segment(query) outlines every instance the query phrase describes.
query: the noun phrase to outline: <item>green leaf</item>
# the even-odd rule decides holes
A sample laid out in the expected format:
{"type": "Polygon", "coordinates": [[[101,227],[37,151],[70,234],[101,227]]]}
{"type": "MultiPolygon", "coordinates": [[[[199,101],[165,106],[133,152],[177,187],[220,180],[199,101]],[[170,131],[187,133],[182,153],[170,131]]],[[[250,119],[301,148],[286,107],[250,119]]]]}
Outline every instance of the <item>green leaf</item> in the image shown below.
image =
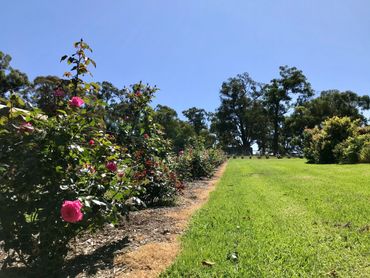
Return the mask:
{"type": "Polygon", "coordinates": [[[57,173],[62,173],[63,171],[62,172],[63,168],[60,166],[56,166],[55,169],[57,173]]]}
{"type": "Polygon", "coordinates": [[[97,83],[93,82],[90,83],[94,88],[95,89],[97,90],[100,89],[100,87],[97,83]]]}
{"type": "Polygon", "coordinates": [[[92,202],[97,205],[100,206],[106,206],[106,203],[100,201],[95,199],[93,199],[92,202]]]}
{"type": "Polygon", "coordinates": [[[93,60],[89,58],[90,62],[92,63],[95,68],[96,68],[96,62],[93,60]]]}
{"type": "Polygon", "coordinates": [[[22,98],[21,99],[18,95],[17,98],[17,104],[21,106],[24,106],[25,104],[25,103],[22,98]]]}
{"type": "Polygon", "coordinates": [[[56,111],[62,114],[67,115],[67,112],[63,110],[59,109],[56,111]]]}

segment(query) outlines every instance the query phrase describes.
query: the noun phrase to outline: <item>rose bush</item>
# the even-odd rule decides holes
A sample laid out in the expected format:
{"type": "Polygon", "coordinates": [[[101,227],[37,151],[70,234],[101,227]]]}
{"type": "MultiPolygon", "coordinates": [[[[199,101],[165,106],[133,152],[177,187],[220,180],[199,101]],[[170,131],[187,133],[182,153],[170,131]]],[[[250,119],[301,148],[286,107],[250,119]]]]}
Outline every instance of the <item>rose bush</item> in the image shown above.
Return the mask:
{"type": "Polygon", "coordinates": [[[136,204],[156,205],[171,202],[183,187],[183,181],[210,176],[216,168],[225,158],[221,151],[211,148],[206,149],[200,138],[193,140],[185,150],[179,152],[177,156],[172,153],[171,141],[165,139],[161,126],[153,121],[153,110],[150,105],[157,88],[139,83],[120,90],[114,90],[114,99],[104,96],[109,93],[110,86],[106,82],[104,91],[96,82],[86,83],[80,78],[89,73],[88,66],[96,63],[85,54],[91,48],[82,40],[74,44],[77,51],[70,56],[66,55],[61,58],[71,66],[71,71],[64,74],[65,80],[50,76],[37,78],[34,95],[29,98],[39,107],[27,111],[24,99],[15,94],[6,99],[0,99],[5,106],[0,112],[0,239],[8,255],[4,267],[15,261],[21,261],[32,270],[32,275],[38,277],[46,272],[52,277],[62,268],[64,259],[69,249],[70,241],[83,231],[94,231],[107,223],[117,223],[122,215],[127,214],[134,200],[136,204]]]}
{"type": "Polygon", "coordinates": [[[201,138],[194,138],[186,147],[185,151],[180,151],[178,155],[174,160],[174,169],[180,179],[185,181],[189,181],[206,177],[211,177],[218,166],[222,164],[222,162],[226,160],[226,157],[223,151],[216,148],[205,148],[205,145],[201,138]]]}
{"type": "Polygon", "coordinates": [[[54,106],[55,110],[46,117],[41,110],[26,111],[14,108],[23,108],[24,101],[14,93],[8,100],[1,100],[6,106],[0,113],[0,226],[0,240],[8,254],[6,265],[18,259],[34,271],[36,278],[42,272],[50,273],[50,277],[61,268],[69,247],[68,243],[81,231],[97,229],[106,223],[116,223],[121,215],[127,213],[126,200],[137,194],[136,189],[130,185],[132,161],[126,147],[117,144],[114,136],[107,134],[104,118],[104,104],[96,96],[98,89],[97,84],[85,83],[79,78],[88,72],[87,67],[93,61],[85,55],[85,51],[91,48],[81,40],[75,44],[76,52],[72,56],[63,56],[73,67],[74,75],[66,72],[65,76],[72,76],[68,83],[69,89],[75,95],[69,99],[65,99],[54,106]]]}
{"type": "Polygon", "coordinates": [[[127,146],[127,151],[133,159],[131,184],[138,190],[137,198],[147,205],[154,205],[172,202],[176,194],[182,187],[182,183],[177,177],[170,164],[171,142],[164,139],[164,135],[160,126],[153,122],[153,109],[149,106],[158,88],[139,83],[123,89],[120,96],[121,102],[115,102],[112,106],[108,108],[106,120],[111,128],[110,129],[111,134],[115,134],[120,145],[127,146]]]}

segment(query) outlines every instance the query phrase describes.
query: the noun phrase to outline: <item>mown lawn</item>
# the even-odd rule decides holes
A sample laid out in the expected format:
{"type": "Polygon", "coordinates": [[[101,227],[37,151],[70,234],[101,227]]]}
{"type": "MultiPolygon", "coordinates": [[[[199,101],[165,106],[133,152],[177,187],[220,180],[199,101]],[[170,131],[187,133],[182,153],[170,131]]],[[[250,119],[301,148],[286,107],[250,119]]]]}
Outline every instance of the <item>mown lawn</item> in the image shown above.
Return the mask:
{"type": "Polygon", "coordinates": [[[355,165],[310,165],[299,159],[267,160],[254,160],[231,159],[226,171],[209,201],[193,218],[189,228],[182,239],[183,250],[173,265],[160,277],[318,277],[370,277],[370,166],[365,164],[355,165]]]}

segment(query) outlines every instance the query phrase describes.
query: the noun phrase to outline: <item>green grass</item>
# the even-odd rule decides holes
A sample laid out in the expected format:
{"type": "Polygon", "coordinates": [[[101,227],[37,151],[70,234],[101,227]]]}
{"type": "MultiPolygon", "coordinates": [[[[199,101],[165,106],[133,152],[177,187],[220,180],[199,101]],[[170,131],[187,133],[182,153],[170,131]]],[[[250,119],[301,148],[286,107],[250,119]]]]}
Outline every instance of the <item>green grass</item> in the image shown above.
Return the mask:
{"type": "Polygon", "coordinates": [[[225,173],[212,194],[208,203],[193,217],[189,228],[182,239],[182,251],[174,263],[161,277],[330,277],[370,277],[370,166],[365,164],[353,165],[310,165],[299,159],[267,160],[254,160],[230,159],[225,173]],[[202,260],[214,263],[213,265],[203,265],[202,260]]]}

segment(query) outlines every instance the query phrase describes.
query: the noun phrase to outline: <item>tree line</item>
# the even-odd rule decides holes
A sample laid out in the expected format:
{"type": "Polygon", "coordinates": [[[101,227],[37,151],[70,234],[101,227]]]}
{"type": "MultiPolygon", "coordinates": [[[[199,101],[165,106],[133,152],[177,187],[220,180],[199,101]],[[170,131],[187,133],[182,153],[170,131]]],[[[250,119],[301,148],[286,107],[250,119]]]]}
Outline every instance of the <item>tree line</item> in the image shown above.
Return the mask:
{"type": "MultiPolygon", "coordinates": [[[[153,118],[149,120],[161,125],[165,138],[171,140],[174,151],[179,151],[194,138],[200,138],[206,146],[218,145],[227,153],[252,154],[252,146],[257,145],[259,155],[268,154],[294,154],[301,153],[303,148],[303,131],[307,128],[313,128],[320,125],[325,119],[335,116],[343,117],[347,116],[353,120],[359,120],[362,125],[368,123],[361,111],[370,109],[370,99],[368,95],[361,96],[352,91],[326,90],[315,97],[315,92],[304,73],[295,67],[281,66],[279,70],[279,77],[273,79],[266,84],[256,81],[247,73],[242,73],[223,82],[219,91],[220,105],[214,112],[208,112],[201,108],[192,107],[182,112],[186,120],[181,120],[175,110],[165,105],[158,105],[153,108],[153,118]]],[[[72,94],[65,85],[65,80],[55,76],[37,76],[31,83],[25,73],[11,67],[11,57],[0,51],[0,98],[6,98],[10,91],[20,93],[29,105],[38,107],[51,116],[55,111],[59,88],[65,94],[72,94]]],[[[99,91],[98,97],[106,103],[107,114],[106,121],[110,131],[114,132],[115,119],[127,111],[127,105],[125,101],[126,88],[119,89],[107,80],[97,84],[99,91]]]]}
{"type": "MultiPolygon", "coordinates": [[[[11,66],[11,56],[0,51],[0,97],[4,104],[6,99],[10,97],[11,93],[16,93],[26,100],[25,106],[31,110],[34,106],[40,109],[48,116],[52,116],[56,114],[59,107],[59,102],[61,98],[69,98],[74,96],[74,90],[69,87],[68,73],[65,74],[66,79],[51,75],[45,76],[38,76],[31,82],[27,75],[19,70],[15,69],[11,66]]],[[[186,120],[181,120],[175,110],[170,107],[159,104],[148,112],[148,121],[155,123],[161,128],[165,139],[169,139],[172,144],[173,151],[178,152],[184,149],[187,144],[191,144],[195,141],[199,140],[207,147],[215,146],[216,138],[210,132],[208,125],[210,114],[203,109],[192,107],[181,112],[186,120]]],[[[130,121],[136,122],[133,118],[139,119],[141,115],[133,115],[131,107],[127,98],[127,92],[129,88],[125,87],[121,89],[118,88],[108,81],[104,81],[95,83],[91,81],[92,86],[99,90],[97,97],[106,103],[105,119],[108,131],[112,133],[117,132],[117,123],[124,114],[127,117],[131,117],[130,121]]]]}
{"type": "Polygon", "coordinates": [[[347,116],[354,120],[359,119],[362,124],[367,124],[366,119],[361,110],[369,110],[370,99],[368,95],[360,96],[354,92],[350,91],[329,90],[321,92],[319,96],[315,97],[315,92],[303,72],[295,67],[281,66],[279,70],[279,77],[273,79],[267,84],[263,84],[252,79],[248,73],[240,74],[223,82],[220,91],[220,99],[221,103],[212,117],[211,131],[216,133],[220,144],[224,150],[234,153],[251,154],[253,144],[257,144],[259,154],[295,154],[302,153],[303,147],[303,133],[305,129],[320,126],[325,119],[335,116],[343,117],[347,116]]]}

